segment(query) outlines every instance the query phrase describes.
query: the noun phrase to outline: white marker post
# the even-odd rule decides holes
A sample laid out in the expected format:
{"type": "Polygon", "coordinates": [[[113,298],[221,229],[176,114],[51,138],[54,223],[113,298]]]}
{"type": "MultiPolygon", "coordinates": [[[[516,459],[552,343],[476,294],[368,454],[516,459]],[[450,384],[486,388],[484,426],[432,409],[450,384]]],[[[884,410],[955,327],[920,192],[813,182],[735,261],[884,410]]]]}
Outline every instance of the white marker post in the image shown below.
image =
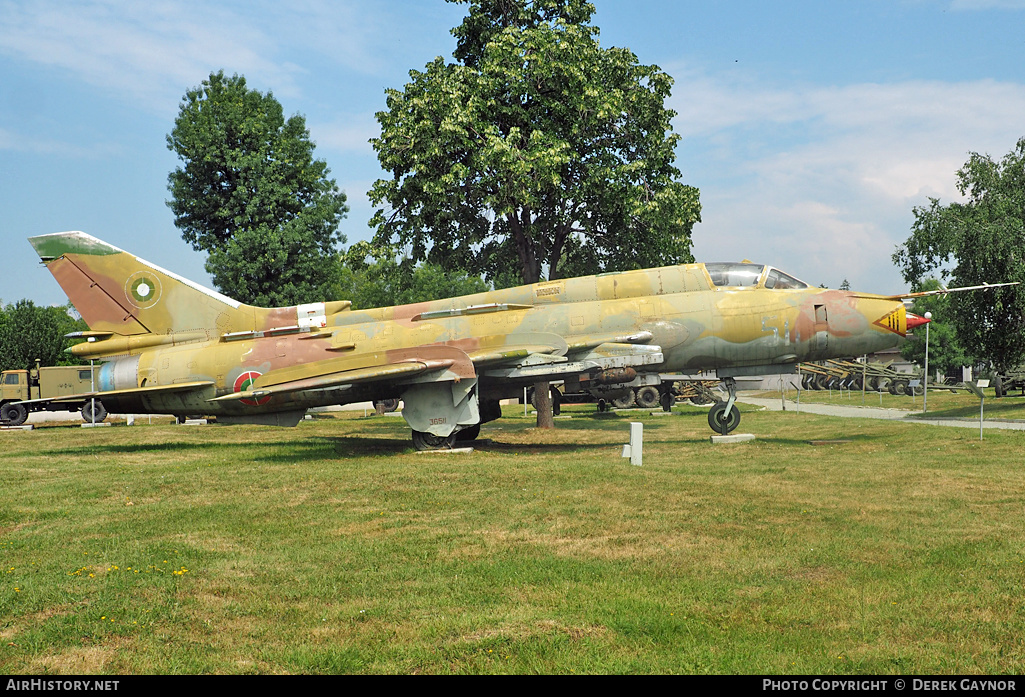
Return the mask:
{"type": "Polygon", "coordinates": [[[629,444],[623,446],[622,457],[629,457],[631,465],[642,466],[643,446],[643,424],[638,422],[630,422],[630,440],[629,444]]]}

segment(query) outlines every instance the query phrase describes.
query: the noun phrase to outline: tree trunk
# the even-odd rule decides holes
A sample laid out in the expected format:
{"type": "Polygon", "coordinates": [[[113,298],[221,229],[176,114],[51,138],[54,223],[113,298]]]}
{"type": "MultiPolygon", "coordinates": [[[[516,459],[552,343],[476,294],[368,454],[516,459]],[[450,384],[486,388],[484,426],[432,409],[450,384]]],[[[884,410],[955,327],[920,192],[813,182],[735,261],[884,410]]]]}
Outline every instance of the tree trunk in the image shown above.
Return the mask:
{"type": "Polygon", "coordinates": [[[536,427],[544,429],[549,429],[554,428],[554,423],[553,410],[549,382],[534,383],[534,399],[537,416],[536,427]]]}

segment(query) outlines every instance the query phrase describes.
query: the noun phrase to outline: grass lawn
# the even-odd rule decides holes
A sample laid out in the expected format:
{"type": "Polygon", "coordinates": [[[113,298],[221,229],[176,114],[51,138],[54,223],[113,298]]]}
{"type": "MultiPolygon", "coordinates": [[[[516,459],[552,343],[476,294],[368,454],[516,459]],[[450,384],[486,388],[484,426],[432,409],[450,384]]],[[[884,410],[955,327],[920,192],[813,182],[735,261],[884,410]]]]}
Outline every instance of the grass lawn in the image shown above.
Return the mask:
{"type": "MultiPolygon", "coordinates": [[[[923,413],[924,401],[921,394],[913,396],[895,396],[887,393],[869,392],[863,394],[860,390],[802,390],[800,397],[801,403],[830,404],[852,406],[880,407],[910,411],[913,417],[979,419],[980,399],[968,390],[960,389],[955,391],[930,388],[927,413],[923,413]]],[[[985,393],[984,418],[1025,420],[1025,395],[1015,392],[1002,398],[996,398],[992,388],[986,388],[985,393]]],[[[780,399],[780,391],[760,391],[757,396],[767,398],[780,399]]],[[[787,389],[785,393],[786,400],[797,401],[797,390],[787,389]]]]}
{"type": "MultiPolygon", "coordinates": [[[[96,429],[61,427],[0,433],[0,672],[13,673],[694,673],[844,674],[1021,673],[1025,666],[1025,485],[1022,432],[949,429],[918,424],[765,412],[746,407],[740,430],[758,435],[753,443],[711,446],[705,410],[679,406],[671,417],[642,412],[595,415],[592,407],[569,407],[554,431],[537,431],[520,407],[506,407],[507,418],[485,426],[472,454],[415,454],[403,419],[346,413],[301,423],[298,427],[136,425],[96,429]],[[645,422],[644,467],[633,467],[619,455],[632,419],[645,422]],[[849,440],[838,445],[812,446],[810,440],[849,440]]],[[[974,396],[962,407],[979,414],[974,396]]]]}

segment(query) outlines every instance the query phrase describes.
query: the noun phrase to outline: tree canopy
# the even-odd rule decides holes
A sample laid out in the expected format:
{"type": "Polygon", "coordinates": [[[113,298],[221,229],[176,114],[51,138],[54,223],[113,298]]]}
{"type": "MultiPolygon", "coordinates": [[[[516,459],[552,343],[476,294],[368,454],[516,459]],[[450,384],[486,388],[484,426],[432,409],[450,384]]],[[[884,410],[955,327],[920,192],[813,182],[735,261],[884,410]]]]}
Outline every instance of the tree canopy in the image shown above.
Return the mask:
{"type": "MultiPolygon", "coordinates": [[[[930,372],[937,370],[946,373],[970,363],[959,341],[954,327],[949,295],[934,295],[916,298],[911,310],[914,314],[924,317],[927,312],[933,313],[928,331],[930,372]]],[[[924,367],[926,330],[925,326],[914,329],[914,337],[901,346],[901,354],[905,359],[924,367]]],[[[941,288],[940,280],[932,278],[914,286],[914,292],[937,290],[941,288]]]]}
{"type": "MultiPolygon", "coordinates": [[[[955,286],[1025,280],[1025,137],[1001,161],[995,161],[990,156],[972,153],[968,161],[957,173],[957,186],[965,201],[941,205],[938,199],[931,199],[928,207],[915,207],[912,234],[892,257],[908,282],[916,283],[937,270],[955,286]]],[[[1000,371],[1025,361],[1025,284],[997,289],[951,294],[949,300],[951,319],[961,345],[972,362],[991,363],[1000,371]]]]}
{"type": "Polygon", "coordinates": [[[427,260],[446,269],[462,269],[505,284],[512,267],[522,283],[567,276],[692,261],[690,231],[701,215],[697,189],[681,183],[673,149],[678,140],[669,123],[675,113],[664,107],[673,80],[656,66],[641,65],[629,49],[600,47],[597,28],[589,24],[594,6],[582,0],[448,0],[469,3],[469,15],[452,32],[457,39],[454,64],[437,58],[422,71],[410,71],[411,81],[401,90],[387,90],[387,110],[376,114],[383,131],[372,142],[382,166],[392,177],[376,181],[369,194],[378,209],[370,224],[377,228],[376,244],[405,246],[414,261],[427,260]]]}
{"type": "Polygon", "coordinates": [[[51,307],[36,306],[31,300],[24,299],[0,308],[0,370],[23,370],[31,368],[37,359],[45,366],[78,364],[80,360],[64,351],[76,341],[64,338],[67,333],[88,329],[83,321],[71,316],[73,309],[70,305],[51,307]]]}
{"type": "Polygon", "coordinates": [[[360,242],[350,247],[343,257],[339,275],[337,296],[350,300],[353,308],[358,310],[407,304],[484,292],[489,287],[481,278],[456,270],[446,270],[427,262],[415,264],[408,258],[400,259],[396,249],[388,247],[383,248],[375,247],[367,242],[360,242]]]}
{"type": "Polygon", "coordinates": [[[335,274],[336,246],[344,241],[337,227],[348,210],[345,196],[328,176],[327,163],[313,158],[313,146],[302,115],[284,119],[282,105],[270,94],[247,88],[244,76],[226,77],[221,70],[185,94],[173,129],[166,142],[184,164],[169,174],[170,206],[183,238],[197,250],[208,252],[206,267],[219,291],[243,302],[269,307],[324,300],[335,274]]]}

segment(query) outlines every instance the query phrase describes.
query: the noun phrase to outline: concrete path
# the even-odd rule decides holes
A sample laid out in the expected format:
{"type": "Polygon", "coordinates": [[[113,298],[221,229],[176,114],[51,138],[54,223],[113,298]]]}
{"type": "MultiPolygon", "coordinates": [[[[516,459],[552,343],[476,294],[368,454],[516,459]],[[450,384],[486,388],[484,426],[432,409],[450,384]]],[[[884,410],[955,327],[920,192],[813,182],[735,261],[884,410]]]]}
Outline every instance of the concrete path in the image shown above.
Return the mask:
{"type": "MultiPolygon", "coordinates": [[[[914,416],[922,412],[866,406],[853,406],[803,403],[798,407],[797,402],[787,399],[786,403],[786,411],[795,411],[851,418],[867,418],[889,420],[903,420],[910,423],[921,423],[942,426],[979,429],[979,419],[951,418],[922,418],[914,416]]],[[[782,411],[783,407],[780,399],[771,399],[742,395],[736,399],[744,403],[764,407],[772,411],[782,411]]],[[[993,429],[1025,430],[1025,421],[998,419],[990,420],[984,416],[983,427],[993,429]]]]}

